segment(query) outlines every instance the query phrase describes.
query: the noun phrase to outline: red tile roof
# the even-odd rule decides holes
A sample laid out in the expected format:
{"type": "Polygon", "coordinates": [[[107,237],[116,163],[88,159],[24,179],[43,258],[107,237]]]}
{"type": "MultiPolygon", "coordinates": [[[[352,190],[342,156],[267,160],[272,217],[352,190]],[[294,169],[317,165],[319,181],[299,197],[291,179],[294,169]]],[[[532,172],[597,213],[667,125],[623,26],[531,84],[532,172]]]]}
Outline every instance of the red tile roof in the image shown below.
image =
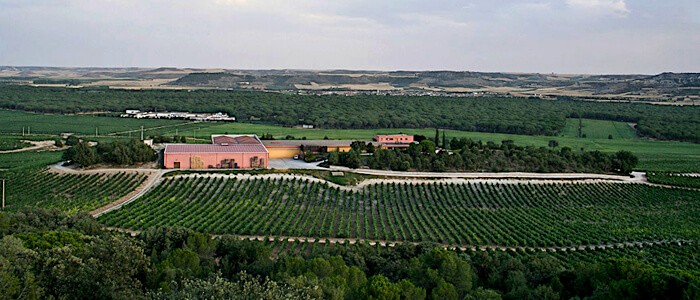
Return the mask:
{"type": "Polygon", "coordinates": [[[164,152],[165,154],[182,153],[266,153],[268,152],[262,144],[245,144],[223,145],[199,144],[167,144],[164,152]]]}
{"type": "Polygon", "coordinates": [[[257,144],[261,143],[253,136],[242,135],[238,136],[224,135],[216,135],[212,136],[212,140],[213,144],[257,144]]]}

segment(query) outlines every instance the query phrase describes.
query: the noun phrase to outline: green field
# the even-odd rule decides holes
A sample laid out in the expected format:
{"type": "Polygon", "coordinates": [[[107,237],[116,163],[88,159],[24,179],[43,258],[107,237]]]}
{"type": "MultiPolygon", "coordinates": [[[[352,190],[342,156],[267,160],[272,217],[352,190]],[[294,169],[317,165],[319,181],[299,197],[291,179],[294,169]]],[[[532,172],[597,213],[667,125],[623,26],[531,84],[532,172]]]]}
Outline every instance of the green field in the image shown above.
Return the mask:
{"type": "Polygon", "coordinates": [[[63,151],[30,151],[26,152],[6,153],[0,154],[0,169],[8,169],[23,168],[40,167],[55,163],[60,161],[63,151]]]}
{"type": "MultiPolygon", "coordinates": [[[[0,132],[8,132],[19,135],[26,124],[32,124],[32,133],[56,134],[62,132],[76,132],[86,136],[94,135],[95,126],[101,135],[113,132],[139,129],[141,125],[147,128],[172,125],[180,126],[146,130],[145,135],[183,135],[189,137],[197,137],[202,142],[207,143],[211,134],[229,134],[252,133],[262,136],[267,133],[272,134],[275,138],[282,139],[289,135],[299,139],[305,137],[309,139],[371,139],[376,134],[390,134],[395,133],[418,134],[432,138],[436,134],[433,128],[425,129],[388,128],[384,129],[306,129],[247,123],[205,123],[187,124],[182,121],[164,120],[142,120],[84,115],[48,115],[27,113],[14,111],[0,110],[0,132]]],[[[682,142],[656,141],[647,139],[635,138],[633,129],[627,123],[583,119],[586,138],[577,138],[578,119],[568,119],[566,128],[561,136],[538,136],[445,130],[447,139],[465,137],[477,140],[499,142],[512,139],[518,145],[533,145],[539,147],[547,147],[550,140],[557,140],[560,147],[568,146],[575,150],[611,152],[622,150],[631,151],[640,158],[638,170],[664,171],[700,172],[700,144],[682,142]],[[613,135],[613,139],[607,139],[608,135],[613,135]]],[[[114,137],[126,138],[130,136],[127,132],[114,137]]],[[[134,132],[130,135],[135,138],[140,137],[140,132],[134,132]]],[[[0,167],[6,159],[0,158],[0,167]]]]}
{"type": "Polygon", "coordinates": [[[563,246],[653,240],[700,239],[700,216],[696,212],[700,207],[700,194],[694,191],[654,187],[640,184],[595,183],[575,184],[510,184],[474,182],[470,183],[390,183],[370,184],[358,190],[348,191],[304,179],[213,177],[170,177],[142,198],[100,218],[105,225],[139,230],[155,226],[180,226],[207,233],[341,238],[359,238],[373,240],[432,242],[460,245],[563,246]]]}
{"type": "Polygon", "coordinates": [[[9,150],[19,149],[31,146],[31,144],[30,143],[21,141],[21,137],[9,136],[0,136],[0,151],[9,150]]]}
{"type": "MultiPolygon", "coordinates": [[[[92,115],[60,115],[29,113],[17,111],[4,110],[0,110],[0,133],[5,134],[21,135],[24,129],[26,133],[52,135],[67,132],[83,135],[94,135],[97,127],[99,135],[105,135],[110,133],[131,130],[138,130],[143,126],[147,128],[169,125],[181,124],[186,122],[179,120],[141,120],[129,118],[109,117],[103,117],[92,115]]],[[[146,132],[146,134],[151,134],[151,132],[146,132]]]]}
{"type": "MultiPolygon", "coordinates": [[[[582,133],[586,138],[601,139],[607,139],[611,134],[614,139],[632,139],[636,137],[636,134],[633,128],[626,123],[613,121],[604,120],[582,119],[582,133]]],[[[563,137],[569,137],[573,138],[578,137],[579,119],[566,119],[566,125],[561,135],[563,137]]]]}
{"type": "MultiPolygon", "coordinates": [[[[499,143],[504,140],[513,140],[516,144],[524,146],[529,145],[546,148],[550,140],[558,140],[560,148],[567,146],[577,151],[581,150],[590,151],[615,152],[621,150],[631,151],[641,159],[637,169],[642,170],[700,172],[700,144],[666,141],[658,141],[636,138],[614,138],[618,136],[629,136],[634,133],[627,124],[619,122],[596,121],[591,123],[597,125],[598,134],[604,138],[583,138],[563,136],[559,137],[543,136],[530,136],[522,135],[445,130],[446,139],[466,137],[476,140],[491,141],[499,143]],[[607,138],[608,134],[614,134],[613,140],[607,138]],[[625,130],[629,132],[620,134],[625,130]]],[[[259,135],[270,133],[276,138],[281,139],[291,135],[298,139],[305,137],[309,139],[322,139],[326,136],[331,139],[372,139],[375,134],[390,134],[394,133],[419,134],[431,138],[435,136],[435,129],[411,129],[401,128],[379,129],[306,129],[247,123],[227,123],[213,125],[196,132],[203,137],[213,134],[219,134],[228,133],[232,134],[253,133],[259,135]]],[[[170,131],[167,135],[172,135],[175,131],[170,131]]]]}

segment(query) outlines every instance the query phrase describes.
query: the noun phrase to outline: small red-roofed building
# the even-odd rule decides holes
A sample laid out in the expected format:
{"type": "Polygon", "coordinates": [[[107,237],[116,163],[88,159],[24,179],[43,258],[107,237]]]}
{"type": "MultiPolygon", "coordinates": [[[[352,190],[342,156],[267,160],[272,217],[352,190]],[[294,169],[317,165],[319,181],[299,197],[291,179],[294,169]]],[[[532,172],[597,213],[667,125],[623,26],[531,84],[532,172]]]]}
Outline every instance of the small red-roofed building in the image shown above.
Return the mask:
{"type": "Polygon", "coordinates": [[[414,136],[410,135],[402,134],[394,134],[392,135],[375,135],[374,138],[380,145],[380,146],[384,148],[403,147],[408,147],[412,143],[414,143],[414,136]]]}
{"type": "Polygon", "coordinates": [[[269,152],[256,135],[212,135],[212,144],[167,144],[164,153],[164,167],[168,169],[214,169],[247,168],[268,168],[269,152]]]}

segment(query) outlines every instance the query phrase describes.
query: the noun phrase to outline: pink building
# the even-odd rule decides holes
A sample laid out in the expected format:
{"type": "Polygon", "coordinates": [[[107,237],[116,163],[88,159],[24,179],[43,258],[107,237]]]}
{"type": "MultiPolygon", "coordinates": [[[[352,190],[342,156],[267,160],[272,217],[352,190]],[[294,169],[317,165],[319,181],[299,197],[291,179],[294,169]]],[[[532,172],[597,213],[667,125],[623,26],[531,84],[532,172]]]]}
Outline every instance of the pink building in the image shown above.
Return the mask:
{"type": "Polygon", "coordinates": [[[409,144],[414,142],[414,137],[411,135],[401,134],[398,134],[394,135],[375,135],[374,138],[377,142],[384,144],[409,144]]]}
{"type": "Polygon", "coordinates": [[[212,144],[167,144],[164,153],[164,167],[170,169],[211,169],[234,168],[268,168],[269,153],[257,136],[253,135],[212,135],[212,144]]]}

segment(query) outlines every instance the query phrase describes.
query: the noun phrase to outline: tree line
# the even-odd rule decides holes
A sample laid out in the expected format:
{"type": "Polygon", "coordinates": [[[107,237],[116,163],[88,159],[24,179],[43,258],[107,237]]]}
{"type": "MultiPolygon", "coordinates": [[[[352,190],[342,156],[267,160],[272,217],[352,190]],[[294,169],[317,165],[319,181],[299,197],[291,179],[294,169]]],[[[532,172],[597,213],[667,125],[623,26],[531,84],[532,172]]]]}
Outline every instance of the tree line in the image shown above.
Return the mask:
{"type": "Polygon", "coordinates": [[[466,138],[454,138],[448,143],[444,143],[453,151],[448,151],[444,149],[436,150],[436,143],[426,138],[417,144],[411,144],[406,148],[384,148],[376,149],[373,145],[362,142],[353,142],[351,151],[345,152],[329,152],[326,164],[331,165],[338,165],[354,168],[363,166],[375,169],[402,171],[412,170],[441,172],[450,171],[495,172],[529,172],[552,173],[570,172],[583,173],[609,173],[630,174],[638,162],[638,158],[630,152],[623,150],[612,154],[608,154],[597,151],[587,151],[575,152],[569,147],[563,147],[557,150],[558,142],[550,141],[550,148],[529,146],[524,147],[514,144],[512,140],[504,140],[500,145],[490,141],[486,143],[466,138]],[[359,155],[363,152],[371,152],[373,155],[359,155]]]}
{"type": "Polygon", "coordinates": [[[514,97],[510,98],[488,97],[468,98],[361,95],[349,97],[336,95],[320,96],[253,91],[196,90],[112,90],[105,88],[89,88],[71,89],[47,87],[33,87],[17,85],[0,85],[0,108],[56,113],[70,113],[90,111],[111,111],[118,112],[130,109],[170,111],[212,112],[221,111],[245,121],[254,116],[263,122],[288,126],[307,124],[313,125],[317,128],[427,128],[434,127],[470,131],[507,133],[531,135],[558,135],[564,127],[567,117],[579,117],[637,123],[638,133],[644,136],[660,139],[700,142],[700,108],[656,105],[633,103],[607,103],[563,100],[555,101],[514,97]]]}
{"type": "Polygon", "coordinates": [[[65,151],[62,156],[63,159],[76,163],[84,167],[90,166],[101,162],[118,165],[130,165],[152,161],[156,161],[156,155],[154,150],[139,140],[135,139],[125,141],[121,140],[107,143],[99,143],[96,147],[90,146],[88,141],[79,141],[75,142],[67,141],[66,145],[73,145],[65,151]]]}
{"type": "Polygon", "coordinates": [[[400,244],[393,248],[378,249],[365,244],[335,247],[305,255],[272,255],[272,249],[259,242],[243,240],[229,234],[212,239],[209,235],[175,227],[152,227],[135,236],[102,229],[95,219],[86,214],[67,215],[59,211],[34,208],[14,213],[0,213],[0,297],[11,299],[346,299],[639,299],[695,299],[700,297],[700,274],[696,271],[653,267],[632,259],[612,259],[590,263],[582,261],[576,267],[567,267],[556,258],[544,253],[512,256],[500,251],[463,252],[443,249],[437,244],[400,244]]]}

